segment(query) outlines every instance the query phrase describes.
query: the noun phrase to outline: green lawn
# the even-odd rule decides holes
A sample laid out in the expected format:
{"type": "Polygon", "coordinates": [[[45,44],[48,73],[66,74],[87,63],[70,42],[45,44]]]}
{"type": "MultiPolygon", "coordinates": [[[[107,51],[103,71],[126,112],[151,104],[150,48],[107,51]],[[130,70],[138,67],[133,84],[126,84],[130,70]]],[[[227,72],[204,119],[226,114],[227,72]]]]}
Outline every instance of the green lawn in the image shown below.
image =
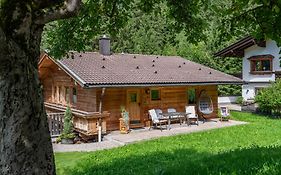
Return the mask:
{"type": "Polygon", "coordinates": [[[191,134],[181,135],[170,137],[166,137],[150,141],[146,141],[109,150],[86,153],[58,153],[55,155],[58,174],[76,175],[85,174],[91,175],[96,174],[114,174],[112,175],[124,174],[205,174],[281,174],[281,120],[274,119],[270,119],[266,117],[246,113],[232,112],[232,117],[236,119],[249,122],[249,124],[191,134]]]}

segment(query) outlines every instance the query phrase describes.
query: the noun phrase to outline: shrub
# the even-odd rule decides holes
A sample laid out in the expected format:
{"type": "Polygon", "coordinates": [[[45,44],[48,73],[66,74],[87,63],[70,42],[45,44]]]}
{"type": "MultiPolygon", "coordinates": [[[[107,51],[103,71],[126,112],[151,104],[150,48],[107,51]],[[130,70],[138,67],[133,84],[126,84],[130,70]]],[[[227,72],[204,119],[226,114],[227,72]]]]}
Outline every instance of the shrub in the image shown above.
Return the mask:
{"type": "Polygon", "coordinates": [[[64,134],[68,134],[72,133],[73,129],[72,118],[72,114],[71,110],[69,106],[67,106],[67,108],[64,114],[64,127],[63,132],[64,134]]]}
{"type": "Polygon", "coordinates": [[[239,96],[238,98],[237,96],[236,103],[242,105],[244,100],[243,101],[243,97],[241,96],[239,96]]]}
{"type": "Polygon", "coordinates": [[[69,139],[73,138],[76,136],[73,133],[72,115],[72,113],[70,107],[68,106],[65,112],[64,117],[64,125],[63,132],[60,137],[62,138],[69,139]]]}
{"type": "Polygon", "coordinates": [[[277,80],[274,84],[273,82],[270,87],[263,89],[257,94],[255,98],[255,102],[259,105],[259,109],[263,112],[270,113],[280,113],[281,109],[281,80],[277,80]]]}

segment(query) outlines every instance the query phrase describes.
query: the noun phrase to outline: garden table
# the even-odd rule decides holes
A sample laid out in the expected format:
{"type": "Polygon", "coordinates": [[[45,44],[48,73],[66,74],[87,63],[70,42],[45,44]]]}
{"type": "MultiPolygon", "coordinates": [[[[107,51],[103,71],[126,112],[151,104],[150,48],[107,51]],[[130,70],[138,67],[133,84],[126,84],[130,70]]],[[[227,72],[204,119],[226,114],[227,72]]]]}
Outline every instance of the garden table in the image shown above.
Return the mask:
{"type": "Polygon", "coordinates": [[[171,120],[173,119],[186,118],[187,124],[188,126],[189,124],[189,120],[188,115],[192,113],[180,112],[167,112],[165,113],[160,113],[160,115],[164,116],[159,120],[163,119],[167,119],[168,121],[168,127],[170,131],[171,128],[171,120]]]}

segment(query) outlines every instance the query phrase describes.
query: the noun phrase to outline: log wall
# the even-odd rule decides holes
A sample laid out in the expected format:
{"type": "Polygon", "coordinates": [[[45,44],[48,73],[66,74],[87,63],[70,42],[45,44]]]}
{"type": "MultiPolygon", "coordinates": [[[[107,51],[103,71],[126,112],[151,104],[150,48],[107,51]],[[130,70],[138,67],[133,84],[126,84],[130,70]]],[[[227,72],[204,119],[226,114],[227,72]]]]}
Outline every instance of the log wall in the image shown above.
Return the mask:
{"type": "MultiPolygon", "coordinates": [[[[53,62],[50,59],[46,59],[45,62],[41,63],[39,69],[39,74],[43,87],[45,102],[63,105],[66,106],[67,102],[65,97],[66,91],[65,87],[69,87],[70,101],[69,101],[71,108],[89,112],[99,112],[99,107],[101,95],[101,88],[94,88],[86,89],[77,84],[66,72],[61,69],[53,62]],[[77,102],[74,104],[73,97],[73,88],[77,88],[77,102]]],[[[178,111],[182,112],[185,111],[185,106],[188,105],[188,98],[187,91],[190,87],[196,89],[196,99],[198,100],[201,91],[205,90],[212,100],[214,108],[214,112],[210,115],[204,117],[212,118],[217,117],[218,104],[217,100],[218,96],[217,87],[215,84],[210,86],[190,86],[168,87],[146,87],[138,88],[140,93],[140,121],[144,124],[146,120],[148,120],[148,109],[158,108],[166,112],[169,107],[174,108],[178,111]],[[150,99],[151,94],[150,94],[153,89],[161,90],[160,99],[154,101],[150,99]]],[[[102,111],[109,111],[110,115],[106,120],[107,130],[115,130],[119,128],[119,119],[121,115],[120,107],[124,105],[127,109],[127,92],[128,88],[106,88],[102,104],[102,111]]],[[[135,88],[130,88],[131,90],[135,88]]]]}
{"type": "MultiPolygon", "coordinates": [[[[105,93],[103,99],[102,106],[102,110],[105,111],[109,111],[110,115],[107,119],[107,130],[117,130],[119,127],[119,119],[121,116],[120,106],[126,106],[126,88],[106,88],[105,93]]],[[[97,89],[97,102],[96,109],[99,109],[100,100],[101,96],[101,89],[97,89]]]]}
{"type": "Polygon", "coordinates": [[[71,108],[74,108],[80,110],[91,112],[95,112],[97,111],[96,106],[96,89],[87,89],[83,88],[79,85],[66,73],[61,69],[54,63],[52,65],[50,62],[48,68],[44,68],[44,72],[40,71],[41,75],[40,77],[42,85],[43,83],[44,101],[46,102],[58,104],[65,106],[67,106],[68,102],[66,100],[66,87],[69,88],[69,104],[71,108]],[[77,102],[75,103],[74,104],[73,95],[73,88],[76,88],[77,94],[77,102]]]}
{"type": "MultiPolygon", "coordinates": [[[[199,96],[202,90],[206,90],[207,94],[211,97],[213,103],[214,109],[213,113],[204,117],[213,118],[217,117],[218,104],[217,99],[218,97],[217,86],[214,85],[210,86],[191,86],[173,87],[139,88],[141,101],[140,108],[141,113],[140,120],[144,125],[146,120],[148,120],[148,110],[158,108],[163,110],[163,112],[166,112],[168,108],[174,108],[180,112],[185,112],[185,106],[188,105],[188,99],[187,90],[190,88],[194,88],[196,91],[196,98],[198,103],[199,96]],[[160,90],[161,94],[161,100],[152,101],[150,98],[150,93],[152,89],[156,89],[160,90]]],[[[119,127],[119,118],[121,117],[120,106],[126,106],[127,92],[127,88],[106,88],[104,96],[102,106],[104,111],[109,111],[110,116],[107,120],[107,130],[117,130],[119,127]]],[[[97,104],[96,108],[98,109],[99,102],[101,91],[101,89],[97,89],[97,104]]],[[[199,113],[198,109],[196,113],[199,113]]]]}

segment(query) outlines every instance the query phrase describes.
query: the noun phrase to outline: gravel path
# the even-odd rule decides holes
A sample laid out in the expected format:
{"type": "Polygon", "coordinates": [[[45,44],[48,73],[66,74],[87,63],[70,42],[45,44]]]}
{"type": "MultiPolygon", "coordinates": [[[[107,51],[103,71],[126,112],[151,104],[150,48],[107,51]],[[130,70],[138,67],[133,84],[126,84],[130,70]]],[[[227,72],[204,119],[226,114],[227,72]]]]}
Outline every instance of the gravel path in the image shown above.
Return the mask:
{"type": "Polygon", "coordinates": [[[161,131],[157,129],[154,129],[149,131],[148,128],[133,130],[128,134],[120,134],[119,131],[114,131],[104,137],[104,141],[101,142],[76,144],[72,145],[60,144],[53,144],[54,152],[63,152],[86,151],[94,151],[113,148],[123,146],[127,144],[133,143],[144,140],[148,140],[165,136],[169,136],[187,133],[197,132],[201,131],[214,129],[233,126],[237,125],[246,124],[246,122],[235,121],[231,120],[227,122],[221,122],[217,120],[206,122],[204,123],[200,122],[199,126],[195,125],[188,126],[185,124],[180,125],[178,124],[173,124],[171,130],[165,130],[161,131]]]}

